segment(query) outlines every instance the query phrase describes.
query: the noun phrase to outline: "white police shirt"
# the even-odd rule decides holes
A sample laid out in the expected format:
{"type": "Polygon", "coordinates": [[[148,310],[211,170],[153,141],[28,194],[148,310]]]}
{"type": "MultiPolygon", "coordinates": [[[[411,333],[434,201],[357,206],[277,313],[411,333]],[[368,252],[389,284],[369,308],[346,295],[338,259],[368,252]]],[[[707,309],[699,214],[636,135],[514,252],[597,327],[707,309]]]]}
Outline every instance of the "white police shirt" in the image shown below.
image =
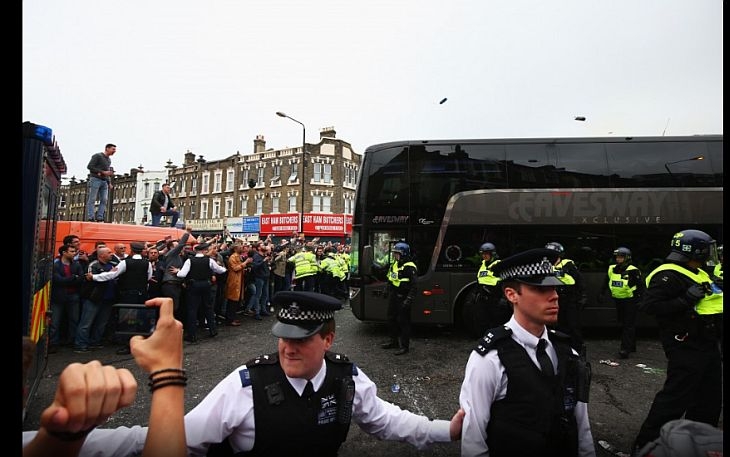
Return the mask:
{"type": "MultiPolygon", "coordinates": [[[[228,375],[192,410],[185,417],[185,430],[189,456],[205,456],[209,445],[222,442],[227,436],[234,452],[249,451],[254,447],[255,429],[252,386],[242,387],[239,372],[245,364],[228,375]]],[[[353,377],[355,384],[352,421],[364,431],[382,440],[391,440],[407,442],[419,449],[424,449],[434,442],[450,442],[450,420],[432,420],[405,410],[377,397],[377,386],[358,367],[358,374],[353,377]]],[[[136,426],[111,429],[95,429],[87,437],[79,455],[83,457],[90,456],[118,457],[141,454],[146,436],[147,428],[136,426]]],[[[326,366],[323,359],[322,368],[311,381],[316,392],[325,380],[326,366]]],[[[306,385],[305,379],[287,377],[293,388],[301,395],[306,385]]],[[[35,432],[23,432],[23,445],[28,444],[35,432]]]]}
{"type": "MultiPolygon", "coordinates": [[[[461,408],[465,411],[461,442],[461,455],[466,456],[489,456],[486,431],[490,416],[492,404],[506,396],[508,381],[504,367],[499,359],[497,351],[493,350],[483,356],[472,350],[465,369],[465,376],[461,388],[459,400],[461,408]]],[[[557,355],[545,329],[540,338],[536,337],[520,326],[513,316],[506,324],[512,331],[511,337],[526,350],[533,363],[538,367],[536,348],[539,338],[547,340],[546,351],[555,367],[557,364],[557,355]]],[[[589,422],[586,403],[577,402],[574,412],[577,422],[578,444],[578,455],[582,457],[595,457],[596,453],[589,422]]]]}

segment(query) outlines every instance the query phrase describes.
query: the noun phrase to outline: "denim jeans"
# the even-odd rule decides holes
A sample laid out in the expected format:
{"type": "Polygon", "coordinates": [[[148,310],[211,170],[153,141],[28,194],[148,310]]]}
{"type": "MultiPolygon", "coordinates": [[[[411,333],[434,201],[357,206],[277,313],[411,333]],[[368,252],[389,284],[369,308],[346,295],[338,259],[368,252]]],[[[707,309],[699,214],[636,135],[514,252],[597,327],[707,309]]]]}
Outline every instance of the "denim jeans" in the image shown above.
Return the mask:
{"type": "Polygon", "coordinates": [[[265,292],[264,288],[268,281],[263,278],[254,278],[255,289],[255,293],[251,296],[247,305],[247,310],[253,310],[256,316],[260,316],[261,311],[265,311],[264,310],[266,304],[264,301],[263,304],[261,300],[268,299],[268,292],[265,292]]]}
{"type": "Polygon", "coordinates": [[[171,227],[175,227],[178,221],[179,217],[179,211],[168,210],[165,212],[155,213],[151,213],[152,219],[152,226],[160,226],[161,216],[168,216],[168,221],[171,227]]]}
{"type": "Polygon", "coordinates": [[[87,201],[87,219],[90,220],[94,219],[99,220],[104,220],[107,202],[108,192],[108,183],[106,180],[91,176],[89,179],[89,193],[87,201]],[[99,206],[94,217],[95,203],[98,197],[99,202],[99,206]]]}
{"type": "Polygon", "coordinates": [[[73,342],[76,335],[80,311],[80,297],[78,293],[72,294],[62,293],[57,301],[51,301],[51,308],[52,314],[49,332],[50,336],[50,344],[55,346],[60,344],[60,333],[63,320],[67,318],[68,326],[68,337],[69,341],[73,342]]]}
{"type": "Polygon", "coordinates": [[[102,301],[97,304],[86,298],[83,304],[76,335],[74,347],[79,348],[89,348],[90,345],[96,345],[101,344],[111,314],[112,306],[112,302],[108,301],[102,301]]]}

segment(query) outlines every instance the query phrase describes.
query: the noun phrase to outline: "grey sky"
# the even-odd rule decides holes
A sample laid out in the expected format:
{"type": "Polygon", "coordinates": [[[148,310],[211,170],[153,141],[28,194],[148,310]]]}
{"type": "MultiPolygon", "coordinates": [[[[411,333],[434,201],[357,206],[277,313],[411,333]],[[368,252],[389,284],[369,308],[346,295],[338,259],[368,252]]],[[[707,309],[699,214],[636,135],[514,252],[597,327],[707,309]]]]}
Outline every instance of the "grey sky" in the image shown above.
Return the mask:
{"type": "Polygon", "coordinates": [[[127,0],[120,2],[89,0],[23,0],[23,119],[53,128],[69,169],[67,176],[85,177],[88,158],[110,141],[119,147],[112,163],[119,173],[141,164],[148,170],[161,170],[168,159],[179,165],[187,148],[212,160],[252,151],[254,136],[264,135],[269,149],[301,145],[301,126],[274,114],[281,110],[307,125],[307,142],[317,142],[320,128],[330,126],[360,154],[370,144],[405,139],[532,137],[631,135],[666,135],[723,133],[723,3],[718,0],[628,0],[502,1],[370,0],[366,1],[302,0],[127,0]],[[584,123],[572,120],[578,114],[588,118],[584,123]]]}

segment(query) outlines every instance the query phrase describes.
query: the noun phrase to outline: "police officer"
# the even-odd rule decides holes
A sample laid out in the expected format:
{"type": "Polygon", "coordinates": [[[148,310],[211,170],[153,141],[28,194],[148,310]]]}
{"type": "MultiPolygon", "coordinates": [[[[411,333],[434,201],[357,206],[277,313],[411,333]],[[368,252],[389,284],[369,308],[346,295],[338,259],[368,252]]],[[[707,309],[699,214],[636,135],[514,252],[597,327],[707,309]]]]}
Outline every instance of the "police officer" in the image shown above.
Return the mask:
{"type": "Polygon", "coordinates": [[[390,266],[388,277],[389,282],[387,287],[388,303],[387,318],[389,326],[389,332],[390,340],[380,345],[384,349],[398,348],[394,355],[402,355],[409,352],[411,328],[411,305],[415,298],[416,293],[417,267],[410,257],[410,246],[404,242],[397,242],[391,250],[394,259],[390,266]]]}
{"type": "Polygon", "coordinates": [[[557,329],[571,336],[571,344],[573,348],[582,353],[586,352],[580,322],[580,310],[585,306],[586,302],[582,278],[578,269],[573,260],[564,257],[565,253],[565,249],[561,243],[555,242],[548,242],[544,247],[556,251],[558,254],[554,264],[558,277],[563,284],[562,286],[558,287],[559,302],[560,306],[557,325],[557,329]]]}
{"type": "Polygon", "coordinates": [[[480,301],[487,312],[487,328],[495,327],[504,323],[508,320],[511,314],[511,309],[508,305],[508,303],[503,297],[499,283],[499,277],[494,274],[493,270],[494,266],[500,262],[495,245],[489,242],[481,244],[480,250],[482,261],[480,268],[477,274],[477,282],[481,286],[479,295],[480,301]]]}
{"type": "Polygon", "coordinates": [[[667,377],[663,387],[656,395],[646,418],[635,440],[634,448],[638,449],[659,436],[660,428],[668,421],[681,418],[705,423],[717,427],[722,407],[722,362],[719,342],[722,337],[723,293],[702,268],[709,260],[716,260],[716,242],[705,232],[690,229],[676,233],[671,240],[670,250],[665,263],[654,270],[646,278],[647,287],[639,306],[657,318],[662,345],[667,358],[667,377]]]}
{"type": "Polygon", "coordinates": [[[177,277],[186,279],[186,295],[187,317],[184,327],[185,335],[184,339],[190,343],[197,343],[197,335],[198,310],[202,307],[208,326],[210,336],[214,337],[218,334],[216,326],[213,304],[211,300],[211,289],[212,283],[211,279],[213,275],[225,273],[227,269],[219,264],[207,254],[210,245],[206,243],[199,243],[194,246],[195,256],[186,260],[180,269],[171,266],[171,271],[176,273],[177,277]]]}
{"type": "Polygon", "coordinates": [[[645,288],[640,270],[631,264],[632,256],[630,249],[622,246],[613,251],[615,263],[608,267],[608,280],[605,288],[609,290],[617,312],[617,319],[622,328],[622,332],[619,357],[623,359],[628,358],[631,352],[636,352],[636,322],[639,298],[645,288]]]}
{"type": "Polygon", "coordinates": [[[723,245],[717,246],[718,261],[713,269],[713,278],[712,276],[713,281],[718,287],[722,289],[724,285],[723,282],[723,245]]]}
{"type": "Polygon", "coordinates": [[[332,297],[312,292],[282,291],[273,296],[273,303],[279,311],[271,332],[278,337],[278,352],[259,356],[250,360],[223,379],[184,419],[189,453],[196,455],[222,455],[245,452],[249,455],[281,456],[298,455],[335,456],[347,436],[351,420],[376,438],[405,441],[421,449],[432,443],[459,439],[464,412],[457,411],[451,422],[444,420],[430,420],[394,406],[377,397],[377,387],[346,355],[330,352],[335,334],[335,311],[342,308],[340,301],[332,297]],[[226,441],[208,450],[209,444],[221,442],[221,438],[226,441]]]}
{"type": "Polygon", "coordinates": [[[505,325],[488,330],[469,357],[460,393],[460,404],[465,413],[462,435],[461,456],[488,455],[492,457],[511,456],[533,456],[587,457],[596,455],[587,412],[588,390],[590,382],[590,367],[570,346],[570,336],[547,328],[558,321],[558,295],[555,288],[565,286],[557,276],[554,266],[559,254],[554,249],[537,248],[508,257],[494,267],[493,272],[499,276],[504,295],[512,303],[513,315],[505,325]]]}
{"type": "Polygon", "coordinates": [[[316,284],[317,275],[319,270],[317,259],[314,253],[314,247],[311,242],[305,245],[304,248],[286,260],[294,265],[294,278],[295,282],[294,289],[298,291],[314,291],[316,284]]]}

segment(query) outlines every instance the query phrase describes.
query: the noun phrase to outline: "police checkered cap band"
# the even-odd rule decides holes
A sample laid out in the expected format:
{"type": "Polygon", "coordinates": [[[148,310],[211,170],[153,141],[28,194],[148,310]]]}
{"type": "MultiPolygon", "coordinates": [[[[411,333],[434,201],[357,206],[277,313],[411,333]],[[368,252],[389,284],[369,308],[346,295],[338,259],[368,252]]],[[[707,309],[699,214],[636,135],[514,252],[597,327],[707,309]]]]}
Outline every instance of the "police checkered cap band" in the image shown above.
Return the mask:
{"type": "Polygon", "coordinates": [[[335,314],[335,310],[304,309],[295,301],[280,309],[277,317],[280,322],[296,325],[308,325],[321,323],[334,318],[335,314]]]}
{"type": "Polygon", "coordinates": [[[524,278],[536,276],[555,276],[556,272],[555,268],[547,257],[543,257],[542,259],[536,262],[525,264],[517,265],[504,269],[499,275],[500,279],[520,278],[524,278]]]}

